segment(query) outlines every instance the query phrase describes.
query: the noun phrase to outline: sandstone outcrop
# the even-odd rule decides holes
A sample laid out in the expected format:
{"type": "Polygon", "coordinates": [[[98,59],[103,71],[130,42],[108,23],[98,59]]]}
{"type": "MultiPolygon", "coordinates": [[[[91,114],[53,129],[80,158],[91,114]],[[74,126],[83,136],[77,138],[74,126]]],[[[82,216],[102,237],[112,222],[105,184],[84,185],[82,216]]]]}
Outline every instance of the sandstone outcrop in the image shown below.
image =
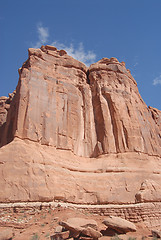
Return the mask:
{"type": "Polygon", "coordinates": [[[98,226],[96,221],[92,219],[76,218],[70,218],[65,222],[60,222],[60,225],[65,227],[67,230],[71,230],[75,229],[76,232],[78,228],[78,232],[79,231],[83,230],[83,228],[91,227],[96,230],[97,230],[98,226]]]}
{"type": "Polygon", "coordinates": [[[158,184],[154,181],[145,180],[141,185],[140,189],[136,195],[135,198],[136,196],[136,202],[161,202],[161,188],[160,184],[158,184]]]}
{"type": "MultiPolygon", "coordinates": [[[[0,97],[0,202],[40,202],[59,201],[77,204],[90,204],[95,205],[110,204],[117,205],[160,202],[161,162],[161,111],[151,107],[147,107],[139,94],[136,82],[127,69],[124,62],[120,63],[116,58],[104,58],[88,68],[82,63],[72,58],[63,50],[59,50],[51,46],[42,46],[41,49],[29,49],[29,58],[19,70],[19,81],[15,92],[8,97],[0,97]]],[[[125,214],[125,218],[131,219],[132,215],[125,214]]],[[[153,218],[161,219],[160,214],[153,218]]]]}
{"type": "Polygon", "coordinates": [[[90,66],[89,71],[89,76],[92,94],[92,98],[97,136],[97,140],[101,143],[103,153],[137,152],[147,153],[151,155],[160,155],[161,139],[159,133],[160,122],[156,125],[156,117],[152,118],[147,107],[141,98],[138,91],[137,85],[135,81],[128,70],[125,68],[124,63],[119,63],[116,58],[109,59],[105,58],[90,66]]]}
{"type": "Polygon", "coordinates": [[[148,109],[139,94],[136,83],[128,70],[126,70],[124,63],[119,63],[117,59],[113,58],[109,59],[105,58],[90,66],[89,69],[82,63],[67,55],[65,51],[57,51],[55,47],[47,46],[40,49],[29,49],[29,58],[19,70],[20,76],[16,95],[9,113],[4,132],[1,137],[1,145],[5,145],[16,137],[23,139],[28,139],[42,144],[54,146],[59,149],[64,149],[73,151],[76,155],[88,157],[96,156],[107,153],[140,152],[160,156],[161,141],[160,130],[160,120],[158,120],[156,110],[148,109]]]}

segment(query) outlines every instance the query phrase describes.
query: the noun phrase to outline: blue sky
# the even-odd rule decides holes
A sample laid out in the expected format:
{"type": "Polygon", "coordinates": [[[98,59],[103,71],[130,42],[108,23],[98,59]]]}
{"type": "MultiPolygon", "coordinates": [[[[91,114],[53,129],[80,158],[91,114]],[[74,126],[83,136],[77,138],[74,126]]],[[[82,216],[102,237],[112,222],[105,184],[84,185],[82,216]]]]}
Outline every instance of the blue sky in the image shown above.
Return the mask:
{"type": "Polygon", "coordinates": [[[130,69],[133,76],[137,82],[140,93],[146,104],[161,110],[161,14],[161,0],[80,0],[30,0],[26,1],[22,0],[1,0],[0,5],[0,96],[6,95],[15,89],[18,81],[18,69],[28,57],[27,49],[30,47],[39,47],[43,44],[53,44],[57,47],[66,49],[69,54],[89,65],[89,64],[97,61],[104,57],[116,57],[120,61],[125,61],[126,67],[130,69]]]}

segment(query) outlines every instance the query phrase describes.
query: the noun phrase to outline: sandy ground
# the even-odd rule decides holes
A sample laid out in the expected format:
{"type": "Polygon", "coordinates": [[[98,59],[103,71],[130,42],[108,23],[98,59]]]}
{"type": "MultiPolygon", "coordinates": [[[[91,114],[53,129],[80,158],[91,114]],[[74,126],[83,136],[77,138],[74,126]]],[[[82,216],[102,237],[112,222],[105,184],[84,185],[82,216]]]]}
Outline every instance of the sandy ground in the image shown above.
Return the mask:
{"type": "MultiPolygon", "coordinates": [[[[99,229],[103,234],[104,236],[100,238],[101,240],[110,239],[119,239],[114,237],[116,233],[112,231],[107,230],[106,226],[102,222],[105,218],[105,216],[102,216],[90,214],[88,212],[80,210],[67,208],[58,207],[54,209],[50,208],[34,209],[36,208],[26,209],[21,208],[7,209],[0,209],[0,231],[3,229],[12,228],[14,233],[13,240],[42,240],[49,239],[54,233],[55,227],[59,225],[59,221],[66,220],[71,217],[81,217],[89,219],[94,219],[98,224],[99,229]]],[[[143,224],[141,225],[136,224],[137,228],[137,232],[133,233],[128,233],[125,235],[118,235],[120,239],[125,240],[131,238],[131,240],[138,239],[152,239],[151,232],[150,230],[146,228],[143,224]]]]}

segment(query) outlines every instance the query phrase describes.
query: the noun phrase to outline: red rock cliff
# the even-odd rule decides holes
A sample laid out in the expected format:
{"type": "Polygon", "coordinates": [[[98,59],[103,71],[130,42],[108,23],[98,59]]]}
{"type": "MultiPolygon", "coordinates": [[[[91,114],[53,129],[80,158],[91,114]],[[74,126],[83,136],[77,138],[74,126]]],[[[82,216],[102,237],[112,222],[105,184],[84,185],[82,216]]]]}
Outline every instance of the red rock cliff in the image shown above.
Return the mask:
{"type": "Polygon", "coordinates": [[[71,150],[75,154],[80,156],[91,157],[107,153],[139,152],[161,156],[161,138],[160,131],[161,125],[159,120],[161,115],[160,111],[149,108],[145,104],[139,94],[136,82],[126,68],[124,63],[119,63],[117,59],[113,58],[109,59],[105,58],[90,66],[89,69],[82,63],[67,55],[65,51],[57,49],[51,46],[42,46],[42,49],[29,49],[29,58],[19,70],[20,77],[16,92],[7,115],[6,110],[2,111],[3,123],[3,129],[1,126],[1,132],[0,140],[1,146],[7,144],[16,137],[23,139],[28,139],[42,144],[54,146],[59,149],[71,150]]]}
{"type": "Polygon", "coordinates": [[[124,63],[120,63],[114,58],[109,59],[105,58],[87,68],[84,64],[67,55],[65,51],[57,49],[51,46],[44,46],[40,49],[29,49],[29,58],[19,70],[20,78],[15,92],[7,97],[0,97],[0,203],[27,202],[62,201],[68,203],[80,204],[95,213],[118,215],[135,222],[144,222],[148,226],[160,226],[161,216],[161,189],[160,185],[161,179],[161,112],[154,108],[146,106],[139,94],[136,82],[126,68],[124,63]]]}

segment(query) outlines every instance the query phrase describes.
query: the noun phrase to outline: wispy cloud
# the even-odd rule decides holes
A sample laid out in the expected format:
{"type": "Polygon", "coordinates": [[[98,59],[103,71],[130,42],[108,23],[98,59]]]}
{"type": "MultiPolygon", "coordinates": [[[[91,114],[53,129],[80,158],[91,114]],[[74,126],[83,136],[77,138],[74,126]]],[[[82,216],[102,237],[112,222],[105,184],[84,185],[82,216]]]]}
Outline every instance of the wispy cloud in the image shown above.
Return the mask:
{"type": "Polygon", "coordinates": [[[43,27],[42,23],[39,23],[37,26],[38,40],[33,46],[34,48],[38,48],[42,46],[40,45],[46,44],[47,40],[48,42],[49,35],[49,31],[47,27],[43,27]]]}
{"type": "Polygon", "coordinates": [[[161,84],[161,73],[160,76],[156,77],[153,81],[153,85],[156,85],[161,84]]]}
{"type": "Polygon", "coordinates": [[[87,66],[94,62],[96,58],[96,54],[92,51],[85,51],[83,43],[81,41],[78,45],[78,47],[74,47],[74,46],[72,43],[68,45],[68,46],[63,43],[59,41],[49,42],[49,37],[50,37],[49,33],[49,29],[46,27],[44,27],[42,23],[39,23],[37,26],[38,41],[34,44],[32,44],[33,49],[34,48],[38,48],[42,46],[41,45],[49,44],[54,46],[58,49],[64,49],[68,54],[69,55],[78,60],[86,64],[87,66]]]}
{"type": "Polygon", "coordinates": [[[78,60],[86,64],[87,65],[89,65],[94,62],[96,58],[96,54],[92,51],[85,51],[84,46],[82,42],[80,42],[77,48],[74,48],[73,44],[71,44],[68,46],[64,45],[64,44],[57,41],[56,41],[51,44],[51,45],[55,46],[58,49],[64,49],[68,54],[69,55],[78,60]]]}
{"type": "Polygon", "coordinates": [[[134,62],[136,63],[132,66],[136,67],[139,63],[138,62],[134,62]]]}
{"type": "Polygon", "coordinates": [[[135,55],[133,60],[134,62],[133,67],[135,68],[139,63],[138,57],[139,59],[138,55],[135,55]]]}

